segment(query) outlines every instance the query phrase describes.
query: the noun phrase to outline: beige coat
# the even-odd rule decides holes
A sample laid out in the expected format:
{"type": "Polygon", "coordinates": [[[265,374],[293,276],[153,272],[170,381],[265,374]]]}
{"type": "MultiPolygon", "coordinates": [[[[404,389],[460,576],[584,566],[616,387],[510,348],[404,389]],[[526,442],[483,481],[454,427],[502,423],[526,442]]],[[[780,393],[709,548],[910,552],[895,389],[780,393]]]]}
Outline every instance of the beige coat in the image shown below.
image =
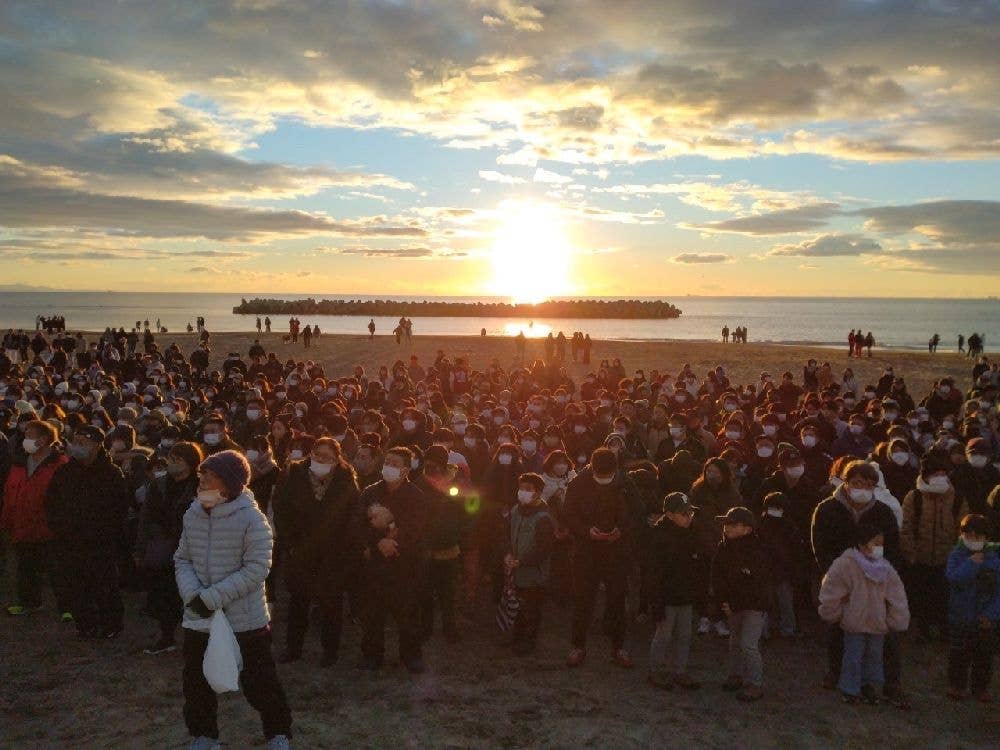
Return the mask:
{"type": "Polygon", "coordinates": [[[879,583],[866,576],[860,564],[854,557],[853,548],[844,552],[832,565],[823,579],[819,596],[819,615],[825,621],[832,624],[839,623],[844,631],[851,633],[884,634],[890,631],[905,631],[909,625],[910,616],[905,589],[897,572],[890,566],[885,580],[879,583]]]}
{"type": "Polygon", "coordinates": [[[956,513],[954,489],[944,493],[934,493],[921,490],[922,480],[918,479],[917,488],[909,492],[902,503],[903,521],[901,528],[900,544],[904,560],[908,563],[944,567],[947,563],[948,557],[959,535],[959,522],[968,512],[968,505],[963,499],[956,513]],[[920,508],[919,517],[917,511],[918,504],[920,508]]]}

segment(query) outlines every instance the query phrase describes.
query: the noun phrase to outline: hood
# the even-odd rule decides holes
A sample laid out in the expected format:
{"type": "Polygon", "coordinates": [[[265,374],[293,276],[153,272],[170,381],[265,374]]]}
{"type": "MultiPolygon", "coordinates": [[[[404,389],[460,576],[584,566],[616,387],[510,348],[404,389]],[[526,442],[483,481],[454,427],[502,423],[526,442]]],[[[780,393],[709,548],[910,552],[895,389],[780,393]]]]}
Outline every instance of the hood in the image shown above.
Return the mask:
{"type": "MultiPolygon", "coordinates": [[[[212,509],[211,515],[217,518],[226,518],[245,508],[256,508],[256,505],[253,493],[249,489],[245,489],[237,497],[230,501],[221,504],[212,509]]],[[[206,512],[198,502],[196,497],[190,506],[192,511],[207,518],[210,514],[206,512]]]]}

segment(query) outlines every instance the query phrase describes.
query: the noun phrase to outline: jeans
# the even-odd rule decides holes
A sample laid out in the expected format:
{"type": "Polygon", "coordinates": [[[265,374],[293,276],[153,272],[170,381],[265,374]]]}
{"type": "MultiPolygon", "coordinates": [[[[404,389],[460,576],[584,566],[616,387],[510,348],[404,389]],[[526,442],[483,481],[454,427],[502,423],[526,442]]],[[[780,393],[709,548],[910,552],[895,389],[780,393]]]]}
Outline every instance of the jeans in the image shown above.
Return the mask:
{"type": "MultiPolygon", "coordinates": [[[[291,713],[272,658],[270,627],[259,630],[235,633],[241,651],[243,667],[239,680],[241,688],[249,704],[260,714],[264,736],[269,739],[277,735],[291,736],[291,713]]],[[[203,660],[209,637],[208,633],[185,629],[183,647],[184,665],[183,669],[184,717],[189,733],[195,737],[205,736],[217,739],[219,735],[217,716],[218,703],[216,694],[205,679],[203,671],[203,660]]]]}
{"type": "Polygon", "coordinates": [[[782,581],[772,585],[772,595],[777,609],[779,629],[781,636],[790,636],[794,634],[796,627],[796,620],[793,587],[791,581],[782,581]]]}
{"type": "Polygon", "coordinates": [[[843,694],[851,696],[859,696],[863,686],[871,686],[880,691],[884,683],[883,654],[884,636],[880,634],[852,633],[845,632],[843,636],[843,657],[838,687],[843,694]]]}
{"type": "Polygon", "coordinates": [[[574,648],[586,650],[587,634],[593,618],[593,612],[599,584],[605,583],[605,606],[604,627],[615,651],[622,648],[625,632],[625,609],[627,588],[628,560],[617,548],[605,551],[583,550],[577,549],[574,561],[574,605],[572,629],[572,644],[574,648]]]}
{"type": "Polygon", "coordinates": [[[764,625],[765,612],[757,610],[742,610],[733,612],[729,615],[728,624],[730,630],[729,647],[729,675],[740,676],[744,684],[760,687],[763,683],[763,664],[759,644],[764,625]]]}
{"type": "MultiPolygon", "coordinates": [[[[885,692],[887,696],[901,692],[901,639],[902,633],[896,632],[888,632],[883,639],[883,666],[885,682],[885,692]]],[[[839,679],[842,667],[844,648],[844,632],[838,623],[829,626],[827,643],[828,663],[828,670],[835,680],[839,679]]]]}
{"type": "Polygon", "coordinates": [[[994,651],[997,646],[995,630],[981,630],[975,622],[967,625],[951,625],[948,670],[949,687],[963,691],[970,687],[970,668],[971,670],[971,690],[974,695],[987,691],[992,673],[994,651]]]}
{"type": "Polygon", "coordinates": [[[686,674],[689,659],[692,631],[693,605],[667,606],[664,611],[664,619],[658,622],[650,646],[650,672],[654,673],[661,665],[670,674],[686,674]],[[667,658],[672,646],[672,659],[667,658]]]}

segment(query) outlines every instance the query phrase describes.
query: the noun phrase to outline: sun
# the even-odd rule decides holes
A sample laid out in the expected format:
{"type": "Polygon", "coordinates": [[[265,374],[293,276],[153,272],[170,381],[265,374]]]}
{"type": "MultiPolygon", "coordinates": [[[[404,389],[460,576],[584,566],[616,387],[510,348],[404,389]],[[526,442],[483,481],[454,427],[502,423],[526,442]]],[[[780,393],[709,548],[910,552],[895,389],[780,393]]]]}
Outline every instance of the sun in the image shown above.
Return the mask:
{"type": "Polygon", "coordinates": [[[538,302],[554,296],[567,294],[570,290],[570,272],[571,247],[559,214],[551,205],[527,203],[508,203],[501,207],[501,222],[496,231],[492,252],[492,260],[494,269],[493,290],[496,295],[511,297],[514,302],[538,302]]]}

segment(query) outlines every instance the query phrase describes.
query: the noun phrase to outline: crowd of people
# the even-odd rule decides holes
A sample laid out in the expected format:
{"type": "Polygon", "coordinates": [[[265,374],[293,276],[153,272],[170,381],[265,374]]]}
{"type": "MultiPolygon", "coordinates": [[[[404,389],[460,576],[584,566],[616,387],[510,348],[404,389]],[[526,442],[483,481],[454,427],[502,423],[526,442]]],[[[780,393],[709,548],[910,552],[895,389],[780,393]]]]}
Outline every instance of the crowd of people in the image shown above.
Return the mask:
{"type": "Polygon", "coordinates": [[[727,325],[722,328],[721,332],[723,343],[742,343],[746,344],[748,341],[748,334],[746,326],[739,326],[731,331],[728,325],[727,325]]]}
{"type": "Polygon", "coordinates": [[[824,687],[838,689],[847,703],[886,701],[906,709],[904,639],[911,617],[919,640],[948,642],[948,696],[987,701],[1000,612],[998,366],[980,357],[966,385],[942,377],[927,394],[910,394],[904,379],[887,367],[876,383],[860,383],[849,368],[838,378],[811,359],[798,382],[791,372],[735,384],[721,364],[700,374],[690,366],[628,374],[619,360],[605,361],[577,382],[559,356],[506,368],[497,360],[479,367],[441,351],[427,367],[414,356],[376,371],[328,372],[321,361],[285,359],[257,342],[246,357],[233,351],[214,369],[207,339],[190,353],[148,339],[140,350],[116,334],[89,343],[81,336],[45,340],[46,359],[32,347],[0,355],[0,476],[4,487],[1,523],[16,564],[15,598],[6,611],[21,618],[41,610],[50,587],[58,615],[84,639],[115,639],[125,626],[121,587],[146,591],[144,610],[159,622],[148,655],[172,652],[182,626],[184,715],[194,748],[217,747],[216,699],[202,672],[210,619],[221,608],[235,632],[243,660],[242,684],[271,748],[289,747],[293,717],[271,652],[271,605],[282,588],[289,599],[281,663],[301,660],[310,620],[319,631],[323,667],[338,662],[345,609],[360,620],[362,668],[383,668],[387,619],[398,629],[400,662],[412,673],[424,672],[423,645],[439,626],[450,648],[460,648],[463,627],[484,627],[481,611],[495,611],[513,654],[531,655],[549,602],[572,609],[567,666],[585,665],[597,600],[603,596],[603,629],[613,661],[625,670],[635,665],[624,644],[628,627],[653,622],[646,677],[656,689],[697,689],[700,683],[688,668],[694,632],[730,639],[724,687],[745,702],[764,696],[763,638],[793,638],[817,618],[827,625],[824,687]]]}

